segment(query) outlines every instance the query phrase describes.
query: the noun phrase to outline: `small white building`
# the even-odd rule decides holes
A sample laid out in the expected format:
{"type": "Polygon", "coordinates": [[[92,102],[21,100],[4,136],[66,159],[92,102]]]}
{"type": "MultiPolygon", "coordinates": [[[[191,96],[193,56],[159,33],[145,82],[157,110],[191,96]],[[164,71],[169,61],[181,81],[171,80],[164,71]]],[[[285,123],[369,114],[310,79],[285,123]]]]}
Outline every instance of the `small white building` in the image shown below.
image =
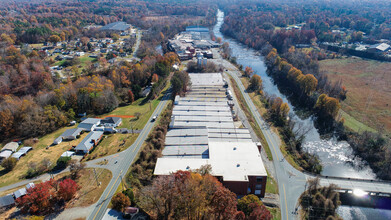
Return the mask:
{"type": "Polygon", "coordinates": [[[93,118],[88,118],[84,120],[78,125],[78,128],[82,129],[86,131],[93,131],[99,124],[100,126],[101,119],[93,118]]]}

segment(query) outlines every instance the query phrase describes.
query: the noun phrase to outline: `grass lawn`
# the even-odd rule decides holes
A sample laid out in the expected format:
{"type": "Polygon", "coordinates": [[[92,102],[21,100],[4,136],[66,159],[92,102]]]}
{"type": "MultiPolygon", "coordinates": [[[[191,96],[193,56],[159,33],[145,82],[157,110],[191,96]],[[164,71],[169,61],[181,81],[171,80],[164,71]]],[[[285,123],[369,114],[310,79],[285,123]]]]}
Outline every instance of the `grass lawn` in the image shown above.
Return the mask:
{"type": "Polygon", "coordinates": [[[87,161],[102,157],[108,155],[114,154],[118,152],[122,151],[126,149],[134,143],[138,136],[138,134],[108,134],[110,135],[105,135],[103,139],[99,144],[86,158],[87,161]]]}
{"type": "Polygon", "coordinates": [[[267,182],[266,187],[266,193],[277,194],[279,194],[278,186],[274,179],[268,174],[267,182]]]}
{"type": "Polygon", "coordinates": [[[41,161],[46,158],[50,160],[53,165],[56,164],[57,159],[61,156],[62,153],[81,142],[81,140],[88,134],[86,133],[82,134],[81,137],[75,140],[67,142],[68,141],[63,141],[61,144],[53,146],[47,149],[45,148],[51,145],[54,139],[61,135],[65,130],[76,127],[74,126],[70,127],[65,127],[58,130],[52,133],[39,138],[39,142],[31,146],[33,149],[20,159],[15,167],[12,171],[7,173],[0,167],[0,187],[15,183],[25,179],[25,176],[29,167],[29,163],[33,162],[40,165],[41,161]]]}
{"type": "Polygon", "coordinates": [[[281,212],[279,208],[272,208],[266,207],[271,213],[273,217],[272,219],[275,220],[281,220],[281,212]]]}
{"type": "Polygon", "coordinates": [[[347,98],[341,104],[343,112],[341,113],[345,120],[345,125],[353,130],[371,130],[375,129],[380,131],[384,131],[391,134],[391,76],[391,62],[382,62],[371,60],[367,60],[355,57],[340,59],[328,59],[319,62],[321,71],[326,71],[330,80],[335,82],[341,79],[347,90],[347,98]]]}
{"type": "MultiPolygon", "coordinates": [[[[75,199],[71,200],[66,206],[66,208],[80,207],[87,206],[91,205],[97,202],[101,195],[112,178],[112,174],[109,170],[100,168],[95,168],[96,172],[98,176],[98,181],[102,183],[98,187],[96,181],[92,168],[87,168],[82,170],[80,176],[76,181],[80,188],[75,199]]],[[[67,176],[71,173],[68,172],[57,175],[55,179],[59,179],[67,176]]]]}
{"type": "MultiPolygon", "coordinates": [[[[48,158],[52,164],[56,164],[57,159],[61,156],[61,154],[80,143],[88,133],[82,134],[80,138],[70,142],[64,141],[60,144],[46,149],[47,146],[51,145],[55,138],[59,137],[65,130],[76,127],[76,125],[71,127],[65,127],[39,138],[39,142],[33,145],[32,144],[33,150],[29,152],[26,156],[22,157],[15,167],[11,172],[6,173],[0,165],[0,187],[6,186],[20,181],[25,179],[25,176],[29,167],[29,163],[32,162],[39,164],[44,158],[48,158]]],[[[127,115],[132,116],[137,112],[141,113],[139,119],[133,118],[123,118],[123,122],[120,127],[125,128],[142,129],[154,111],[163,95],[163,92],[157,99],[144,103],[144,99],[139,99],[130,105],[118,108],[111,112],[97,117],[103,118],[108,115],[127,115]]],[[[87,158],[97,158],[108,155],[113,154],[126,149],[133,144],[137,138],[138,134],[114,134],[105,136],[106,137],[87,158]]],[[[169,88],[169,83],[167,83],[165,90],[169,88]]]]}

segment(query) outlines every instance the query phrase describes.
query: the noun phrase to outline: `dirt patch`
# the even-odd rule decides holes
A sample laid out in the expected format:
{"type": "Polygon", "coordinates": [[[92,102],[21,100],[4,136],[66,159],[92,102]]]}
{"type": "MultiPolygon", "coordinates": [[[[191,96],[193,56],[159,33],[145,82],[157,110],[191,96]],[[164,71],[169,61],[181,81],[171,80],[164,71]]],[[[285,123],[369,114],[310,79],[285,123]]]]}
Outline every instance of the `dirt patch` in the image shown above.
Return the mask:
{"type": "Polygon", "coordinates": [[[113,117],[128,118],[133,118],[136,116],[130,115],[108,115],[102,118],[99,119],[103,119],[109,117],[113,117]]]}

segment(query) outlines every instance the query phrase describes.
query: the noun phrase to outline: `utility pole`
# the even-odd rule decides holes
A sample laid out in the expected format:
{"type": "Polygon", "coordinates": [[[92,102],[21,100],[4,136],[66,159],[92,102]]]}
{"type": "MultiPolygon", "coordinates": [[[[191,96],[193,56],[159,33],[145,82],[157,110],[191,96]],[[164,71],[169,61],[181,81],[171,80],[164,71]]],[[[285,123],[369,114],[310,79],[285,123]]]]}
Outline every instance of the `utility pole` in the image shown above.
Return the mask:
{"type": "Polygon", "coordinates": [[[98,178],[95,168],[93,168],[93,170],[94,176],[98,187],[100,185],[100,181],[99,183],[98,178]]]}

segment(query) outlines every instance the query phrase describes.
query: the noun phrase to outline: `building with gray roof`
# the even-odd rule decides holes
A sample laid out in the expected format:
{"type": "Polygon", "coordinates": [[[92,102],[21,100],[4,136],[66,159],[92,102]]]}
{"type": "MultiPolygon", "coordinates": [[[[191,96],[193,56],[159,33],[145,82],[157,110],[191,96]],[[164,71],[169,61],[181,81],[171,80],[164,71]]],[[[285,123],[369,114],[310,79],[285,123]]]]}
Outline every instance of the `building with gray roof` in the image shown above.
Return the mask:
{"type": "Polygon", "coordinates": [[[7,195],[2,197],[0,197],[0,208],[11,206],[15,204],[15,200],[12,194],[7,195]]]}
{"type": "Polygon", "coordinates": [[[78,128],[82,129],[86,131],[93,131],[96,126],[100,125],[101,119],[93,118],[88,118],[84,120],[78,125],[78,128]]]}
{"type": "Polygon", "coordinates": [[[75,151],[78,153],[85,154],[90,152],[93,148],[95,146],[98,144],[103,135],[103,132],[101,131],[92,131],[75,147],[75,151]]]}
{"type": "Polygon", "coordinates": [[[63,140],[73,140],[77,139],[77,138],[81,133],[83,130],[83,128],[78,128],[80,127],[72,129],[67,129],[61,136],[63,140]]]}
{"type": "Polygon", "coordinates": [[[119,22],[114,22],[106,25],[99,29],[102,31],[108,31],[121,32],[128,31],[131,27],[131,25],[126,23],[127,22],[117,21],[119,22]]]}

